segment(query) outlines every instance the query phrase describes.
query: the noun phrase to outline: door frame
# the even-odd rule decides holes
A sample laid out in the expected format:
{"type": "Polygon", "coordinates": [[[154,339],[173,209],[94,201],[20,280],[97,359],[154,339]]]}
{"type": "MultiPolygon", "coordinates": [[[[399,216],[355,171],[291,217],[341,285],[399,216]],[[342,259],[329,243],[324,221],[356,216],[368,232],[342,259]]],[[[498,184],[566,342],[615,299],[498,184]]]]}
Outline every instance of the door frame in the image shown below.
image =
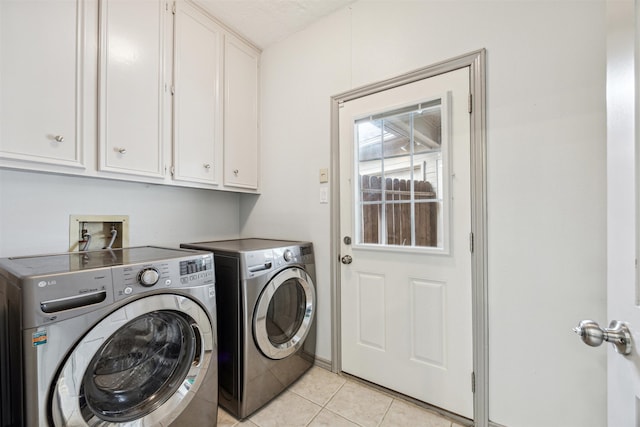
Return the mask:
{"type": "Polygon", "coordinates": [[[475,426],[485,427],[489,426],[488,403],[488,350],[487,233],[487,202],[486,183],[487,169],[486,146],[486,49],[482,49],[447,60],[392,78],[354,89],[331,97],[331,144],[330,148],[331,166],[330,193],[331,208],[330,233],[331,237],[330,252],[332,340],[331,361],[331,370],[336,373],[341,371],[341,320],[340,316],[341,304],[340,252],[341,247],[340,212],[339,108],[342,103],[396,87],[466,67],[470,67],[470,124],[471,162],[470,166],[471,214],[471,229],[470,242],[472,270],[472,303],[473,365],[474,374],[469,386],[474,388],[473,406],[475,426]]]}

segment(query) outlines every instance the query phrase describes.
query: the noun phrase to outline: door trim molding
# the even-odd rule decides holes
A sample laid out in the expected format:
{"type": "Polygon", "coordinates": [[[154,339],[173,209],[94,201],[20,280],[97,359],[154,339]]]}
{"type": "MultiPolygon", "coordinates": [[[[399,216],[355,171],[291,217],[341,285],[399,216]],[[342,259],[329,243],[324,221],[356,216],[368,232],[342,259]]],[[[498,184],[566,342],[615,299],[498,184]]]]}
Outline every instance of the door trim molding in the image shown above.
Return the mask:
{"type": "Polygon", "coordinates": [[[471,229],[474,241],[474,249],[471,255],[472,269],[472,299],[473,367],[475,375],[474,418],[476,427],[485,427],[489,426],[488,401],[488,321],[487,236],[487,205],[486,182],[487,168],[486,145],[486,49],[481,49],[392,78],[348,91],[331,97],[331,144],[330,148],[331,164],[330,192],[331,196],[331,221],[330,225],[331,241],[330,253],[332,335],[331,368],[333,372],[341,372],[340,263],[340,213],[339,108],[342,103],[396,87],[466,67],[470,68],[471,111],[470,115],[471,143],[471,229]]]}

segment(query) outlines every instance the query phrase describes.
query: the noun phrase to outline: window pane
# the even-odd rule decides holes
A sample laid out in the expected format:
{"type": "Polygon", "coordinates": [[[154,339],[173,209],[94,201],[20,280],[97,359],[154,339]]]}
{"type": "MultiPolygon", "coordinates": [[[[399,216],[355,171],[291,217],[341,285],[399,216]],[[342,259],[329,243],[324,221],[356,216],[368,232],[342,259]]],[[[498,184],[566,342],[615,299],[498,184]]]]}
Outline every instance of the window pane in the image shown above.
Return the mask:
{"type": "Polygon", "coordinates": [[[381,178],[376,176],[363,175],[361,178],[361,189],[362,211],[361,215],[363,228],[361,229],[362,243],[381,243],[380,238],[379,226],[381,214],[381,178]]]}
{"type": "Polygon", "coordinates": [[[358,146],[359,206],[359,233],[357,243],[377,245],[444,248],[444,189],[442,117],[442,104],[440,99],[433,101],[358,120],[355,125],[358,146]]]}
{"type": "Polygon", "coordinates": [[[361,243],[381,244],[379,229],[382,189],[380,172],[382,168],[381,156],[384,137],[382,120],[366,120],[356,125],[356,138],[358,142],[359,170],[359,181],[362,225],[366,224],[366,228],[360,229],[361,243]]]}

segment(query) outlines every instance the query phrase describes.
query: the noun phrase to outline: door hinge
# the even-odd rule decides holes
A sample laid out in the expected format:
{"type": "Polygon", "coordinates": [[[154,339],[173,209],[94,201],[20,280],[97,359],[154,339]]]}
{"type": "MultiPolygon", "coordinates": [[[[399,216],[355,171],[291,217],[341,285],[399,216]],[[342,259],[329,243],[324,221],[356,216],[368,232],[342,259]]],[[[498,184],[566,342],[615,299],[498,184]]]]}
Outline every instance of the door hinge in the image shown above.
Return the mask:
{"type": "Polygon", "coordinates": [[[473,95],[471,94],[469,94],[468,101],[468,112],[471,113],[472,113],[473,109],[473,95]]]}
{"type": "Polygon", "coordinates": [[[172,14],[174,14],[175,16],[176,12],[176,2],[173,2],[172,9],[172,14]]]}
{"type": "Polygon", "coordinates": [[[170,170],[171,176],[175,176],[175,166],[171,166],[170,170]]]}
{"type": "Polygon", "coordinates": [[[175,87],[173,84],[171,87],[171,95],[174,95],[175,93],[175,87]]]}
{"type": "Polygon", "coordinates": [[[469,235],[469,244],[470,252],[473,253],[474,251],[474,235],[472,231],[469,235]]]}
{"type": "Polygon", "coordinates": [[[476,387],[475,372],[472,372],[471,375],[471,389],[472,393],[475,393],[476,387]]]}

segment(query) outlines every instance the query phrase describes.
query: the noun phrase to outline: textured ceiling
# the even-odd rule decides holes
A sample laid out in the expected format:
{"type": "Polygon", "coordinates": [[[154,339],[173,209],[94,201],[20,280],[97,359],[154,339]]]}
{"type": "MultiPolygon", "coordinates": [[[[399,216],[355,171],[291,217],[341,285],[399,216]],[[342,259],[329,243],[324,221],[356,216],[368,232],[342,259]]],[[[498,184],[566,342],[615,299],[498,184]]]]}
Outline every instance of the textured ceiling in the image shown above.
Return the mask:
{"type": "Polygon", "coordinates": [[[269,45],[281,40],[298,31],[310,25],[315,21],[354,2],[356,0],[197,0],[195,1],[207,10],[218,19],[242,35],[257,46],[263,49],[269,45]]]}

